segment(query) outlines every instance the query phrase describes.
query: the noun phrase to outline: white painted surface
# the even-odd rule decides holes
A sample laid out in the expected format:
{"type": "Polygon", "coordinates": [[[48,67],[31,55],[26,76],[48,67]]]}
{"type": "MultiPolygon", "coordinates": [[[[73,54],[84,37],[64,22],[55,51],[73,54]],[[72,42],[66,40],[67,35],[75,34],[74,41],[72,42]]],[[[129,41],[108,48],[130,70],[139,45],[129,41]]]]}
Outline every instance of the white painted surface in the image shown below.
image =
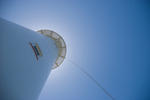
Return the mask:
{"type": "Polygon", "coordinates": [[[47,37],[43,35],[25,28],[10,22],[0,19],[0,70],[0,100],[37,100],[37,99],[46,80],[50,72],[52,66],[56,59],[58,51],[54,42],[54,41],[47,37]],[[38,43],[39,46],[43,54],[43,56],[38,58],[40,59],[38,60],[37,61],[34,52],[29,44],[29,42],[34,43],[38,43]]]}

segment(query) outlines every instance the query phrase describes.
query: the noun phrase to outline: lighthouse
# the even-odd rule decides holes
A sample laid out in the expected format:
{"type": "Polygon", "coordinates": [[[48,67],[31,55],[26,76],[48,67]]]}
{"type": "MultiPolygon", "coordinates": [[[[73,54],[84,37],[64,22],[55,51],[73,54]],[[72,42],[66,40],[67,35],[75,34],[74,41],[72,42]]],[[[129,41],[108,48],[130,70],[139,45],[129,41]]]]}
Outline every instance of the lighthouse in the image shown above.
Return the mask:
{"type": "Polygon", "coordinates": [[[64,40],[60,35],[53,31],[47,29],[43,29],[36,31],[36,32],[16,24],[5,20],[0,18],[0,100],[37,100],[40,93],[49,75],[51,70],[56,68],[60,66],[60,64],[64,61],[66,54],[66,45],[64,40]]]}

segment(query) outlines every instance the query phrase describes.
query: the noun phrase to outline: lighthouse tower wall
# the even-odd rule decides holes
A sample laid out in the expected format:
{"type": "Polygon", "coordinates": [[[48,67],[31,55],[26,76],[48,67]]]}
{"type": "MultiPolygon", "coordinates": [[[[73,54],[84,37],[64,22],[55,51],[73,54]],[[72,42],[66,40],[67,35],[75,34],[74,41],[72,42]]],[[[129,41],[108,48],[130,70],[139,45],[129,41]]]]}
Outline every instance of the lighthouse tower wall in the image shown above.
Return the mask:
{"type": "Polygon", "coordinates": [[[5,20],[0,18],[0,100],[37,100],[37,99],[46,80],[57,57],[58,51],[54,40],[53,40],[48,37],[41,34],[25,28],[14,23],[5,20]]]}

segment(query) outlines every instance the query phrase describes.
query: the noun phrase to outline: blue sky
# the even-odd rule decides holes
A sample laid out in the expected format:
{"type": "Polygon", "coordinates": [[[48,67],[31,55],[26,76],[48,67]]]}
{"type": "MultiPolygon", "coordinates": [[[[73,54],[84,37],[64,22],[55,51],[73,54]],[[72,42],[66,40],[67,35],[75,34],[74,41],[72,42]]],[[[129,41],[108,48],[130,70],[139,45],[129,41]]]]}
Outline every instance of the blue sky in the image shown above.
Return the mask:
{"type": "Polygon", "coordinates": [[[150,73],[149,75],[150,67],[150,9],[150,1],[146,0],[0,0],[0,17],[16,23],[23,26],[33,30],[46,29],[50,29],[55,31],[61,35],[65,39],[67,46],[67,55],[66,59],[62,65],[58,68],[52,71],[38,100],[112,100],[107,96],[106,96],[102,90],[101,90],[79,70],[67,60],[70,59],[77,63],[85,69],[111,93],[116,100],[150,100],[150,73]]]}

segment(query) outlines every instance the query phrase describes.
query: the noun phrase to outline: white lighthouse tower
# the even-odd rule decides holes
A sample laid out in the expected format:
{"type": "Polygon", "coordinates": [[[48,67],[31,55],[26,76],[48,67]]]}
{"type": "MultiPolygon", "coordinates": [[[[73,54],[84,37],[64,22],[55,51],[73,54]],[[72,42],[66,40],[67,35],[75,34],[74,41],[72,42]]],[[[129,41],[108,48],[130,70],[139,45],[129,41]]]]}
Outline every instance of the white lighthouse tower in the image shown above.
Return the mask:
{"type": "Polygon", "coordinates": [[[59,66],[63,61],[66,55],[66,46],[64,41],[62,37],[55,32],[48,30],[40,30],[37,32],[30,30],[16,24],[12,23],[0,18],[0,100],[37,100],[43,86],[51,70],[59,66]]]}

